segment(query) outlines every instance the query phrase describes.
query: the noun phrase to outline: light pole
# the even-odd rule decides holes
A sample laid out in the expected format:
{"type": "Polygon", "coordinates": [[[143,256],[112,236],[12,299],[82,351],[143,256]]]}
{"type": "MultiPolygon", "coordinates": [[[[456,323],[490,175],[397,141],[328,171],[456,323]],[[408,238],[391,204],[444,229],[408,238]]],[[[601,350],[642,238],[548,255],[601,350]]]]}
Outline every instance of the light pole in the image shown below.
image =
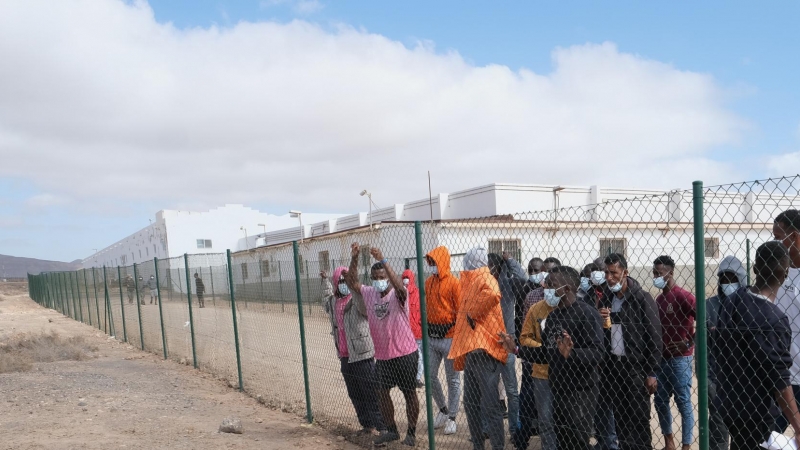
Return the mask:
{"type": "Polygon", "coordinates": [[[369,205],[369,223],[370,229],[372,226],[372,208],[374,204],[375,208],[376,209],[380,209],[375,204],[372,199],[372,194],[368,191],[365,189],[360,192],[360,196],[366,196],[368,197],[369,205]]]}
{"type": "Polygon", "coordinates": [[[244,233],[245,239],[246,249],[249,250],[249,248],[248,237],[246,228],[244,226],[240,226],[240,231],[241,229],[244,233]]]}
{"type": "Polygon", "coordinates": [[[289,213],[291,218],[297,218],[299,219],[300,227],[301,238],[300,240],[302,244],[304,236],[304,231],[302,219],[302,212],[297,210],[290,210],[289,213]]]}
{"type": "Polygon", "coordinates": [[[264,244],[266,247],[267,241],[267,235],[266,224],[261,223],[257,224],[257,225],[262,227],[263,229],[264,244]]]}

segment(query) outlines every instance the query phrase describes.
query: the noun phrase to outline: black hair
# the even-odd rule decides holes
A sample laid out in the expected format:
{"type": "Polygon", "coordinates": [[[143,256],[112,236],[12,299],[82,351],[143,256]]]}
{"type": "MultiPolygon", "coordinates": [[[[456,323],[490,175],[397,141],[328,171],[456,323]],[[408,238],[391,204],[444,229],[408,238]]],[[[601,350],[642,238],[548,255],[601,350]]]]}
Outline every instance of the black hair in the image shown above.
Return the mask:
{"type": "Polygon", "coordinates": [[[500,267],[505,264],[503,258],[499,255],[495,253],[489,253],[488,256],[488,264],[487,264],[490,269],[500,267]]]}
{"type": "Polygon", "coordinates": [[[558,259],[554,257],[548,257],[542,262],[545,264],[552,263],[558,265],[556,266],[560,266],[562,265],[559,259],[558,259]]]}
{"type": "Polygon", "coordinates": [[[597,268],[598,271],[602,271],[605,269],[605,265],[604,258],[602,257],[597,257],[593,262],[593,263],[597,268]]]}
{"type": "Polygon", "coordinates": [[[662,265],[667,266],[673,269],[675,268],[675,263],[674,261],[670,256],[666,255],[662,255],[658,257],[653,261],[653,265],[662,265]]]}
{"type": "Polygon", "coordinates": [[[556,266],[549,271],[550,274],[562,274],[572,289],[572,292],[577,292],[578,288],[580,284],[580,276],[579,272],[575,269],[571,267],[567,266],[556,266]]]}
{"type": "Polygon", "coordinates": [[[607,266],[618,264],[621,268],[626,269],[628,268],[626,259],[622,254],[618,253],[612,253],[604,258],[603,263],[607,266]]]}
{"type": "Polygon", "coordinates": [[[588,270],[591,274],[591,272],[600,271],[601,269],[594,263],[590,263],[586,265],[585,265],[581,273],[582,274],[588,270]]]}
{"type": "Polygon", "coordinates": [[[371,272],[372,272],[385,269],[385,267],[384,263],[380,262],[375,262],[371,267],[371,272]]]}
{"type": "Polygon", "coordinates": [[[789,258],[789,253],[787,248],[782,242],[773,240],[774,241],[768,241],[758,247],[755,258],[754,269],[757,278],[768,283],[774,280],[775,274],[789,258]]]}
{"type": "Polygon", "coordinates": [[[800,231],[800,211],[793,209],[789,209],[782,212],[775,218],[774,222],[782,224],[784,227],[789,228],[795,231],[800,231]]]}

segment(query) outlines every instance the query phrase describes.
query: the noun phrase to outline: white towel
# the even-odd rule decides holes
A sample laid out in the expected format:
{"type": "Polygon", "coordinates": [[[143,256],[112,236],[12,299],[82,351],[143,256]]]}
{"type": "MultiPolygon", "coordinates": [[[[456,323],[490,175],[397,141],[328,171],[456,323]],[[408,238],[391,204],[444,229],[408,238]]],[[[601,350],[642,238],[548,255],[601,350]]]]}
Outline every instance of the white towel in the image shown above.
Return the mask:
{"type": "Polygon", "coordinates": [[[762,447],[769,450],[799,450],[795,439],[787,437],[783,435],[773,431],[767,441],[761,444],[761,448],[762,447]]]}

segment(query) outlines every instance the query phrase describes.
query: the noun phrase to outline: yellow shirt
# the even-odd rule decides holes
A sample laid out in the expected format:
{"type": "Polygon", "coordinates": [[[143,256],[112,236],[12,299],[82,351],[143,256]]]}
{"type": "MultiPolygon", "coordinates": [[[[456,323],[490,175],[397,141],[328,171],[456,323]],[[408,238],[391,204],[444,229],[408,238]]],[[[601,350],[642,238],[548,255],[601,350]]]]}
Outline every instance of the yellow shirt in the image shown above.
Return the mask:
{"type": "MultiPolygon", "coordinates": [[[[541,322],[556,308],[550,307],[543,299],[530,307],[524,321],[520,338],[520,346],[539,347],[543,345],[542,340],[541,322]]],[[[532,377],[539,379],[548,379],[548,364],[532,364],[532,377]]]]}

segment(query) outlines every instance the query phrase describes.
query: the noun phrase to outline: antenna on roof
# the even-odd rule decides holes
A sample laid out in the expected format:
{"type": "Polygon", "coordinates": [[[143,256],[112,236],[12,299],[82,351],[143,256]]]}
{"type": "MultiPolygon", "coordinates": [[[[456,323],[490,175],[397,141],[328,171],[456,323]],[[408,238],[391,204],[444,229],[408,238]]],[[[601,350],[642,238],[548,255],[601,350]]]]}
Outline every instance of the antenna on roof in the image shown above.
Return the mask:
{"type": "Polygon", "coordinates": [[[434,220],[433,215],[432,201],[432,197],[431,180],[430,171],[428,171],[429,192],[429,197],[430,215],[430,219],[432,225],[434,220]]]}

